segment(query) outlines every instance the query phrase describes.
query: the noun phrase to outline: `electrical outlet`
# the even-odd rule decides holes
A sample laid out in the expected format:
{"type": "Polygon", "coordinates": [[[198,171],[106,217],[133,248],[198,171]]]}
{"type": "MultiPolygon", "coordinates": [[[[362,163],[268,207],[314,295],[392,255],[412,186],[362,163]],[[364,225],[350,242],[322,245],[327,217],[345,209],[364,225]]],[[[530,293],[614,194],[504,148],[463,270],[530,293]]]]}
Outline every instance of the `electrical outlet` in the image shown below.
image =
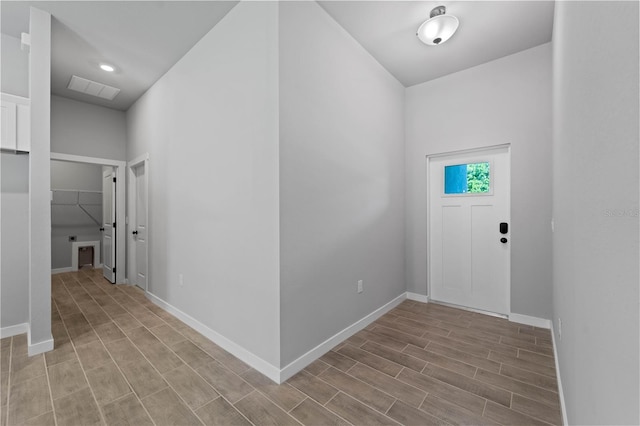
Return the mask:
{"type": "Polygon", "coordinates": [[[559,340],[562,340],[562,321],[559,317],[558,322],[558,336],[559,340]]]}
{"type": "Polygon", "coordinates": [[[357,285],[357,293],[362,293],[363,291],[363,280],[358,280],[357,285]]]}
{"type": "Polygon", "coordinates": [[[184,285],[183,274],[179,274],[179,284],[178,282],[179,287],[183,287],[184,285]]]}

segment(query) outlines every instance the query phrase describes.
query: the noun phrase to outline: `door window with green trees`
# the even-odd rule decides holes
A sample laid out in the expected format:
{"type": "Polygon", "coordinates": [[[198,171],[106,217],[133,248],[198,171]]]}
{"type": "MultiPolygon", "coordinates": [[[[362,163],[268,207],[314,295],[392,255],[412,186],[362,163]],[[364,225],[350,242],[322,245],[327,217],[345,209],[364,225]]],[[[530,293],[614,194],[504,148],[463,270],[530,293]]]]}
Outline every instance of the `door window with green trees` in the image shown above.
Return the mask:
{"type": "Polygon", "coordinates": [[[490,162],[480,162],[478,163],[473,163],[445,166],[444,169],[444,194],[481,194],[490,192],[490,162]]]}

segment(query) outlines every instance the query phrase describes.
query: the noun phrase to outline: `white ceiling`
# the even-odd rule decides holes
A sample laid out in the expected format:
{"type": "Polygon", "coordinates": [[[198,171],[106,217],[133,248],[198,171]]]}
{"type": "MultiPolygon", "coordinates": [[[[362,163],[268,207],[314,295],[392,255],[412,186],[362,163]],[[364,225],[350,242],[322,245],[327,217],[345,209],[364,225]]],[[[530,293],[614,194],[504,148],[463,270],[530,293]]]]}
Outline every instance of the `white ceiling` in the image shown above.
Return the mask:
{"type": "Polygon", "coordinates": [[[200,39],[231,10],[237,1],[59,1],[11,1],[1,0],[1,32],[19,38],[22,32],[29,32],[29,5],[52,13],[52,93],[61,96],[125,111],[136,100],[168,70],[200,39]],[[122,89],[112,102],[69,90],[67,86],[73,74],[122,89]],[[99,69],[99,62],[106,62],[117,67],[115,72],[107,73],[99,69]]]}
{"type": "Polygon", "coordinates": [[[551,41],[553,24],[554,1],[539,0],[535,1],[319,1],[320,5],[391,73],[406,87],[414,85],[487,62],[551,41]],[[427,46],[420,42],[415,35],[417,29],[429,16],[430,10],[440,5],[446,6],[447,13],[456,16],[460,22],[458,30],[450,40],[438,46],[427,46]]]}
{"type": "MultiPolygon", "coordinates": [[[[1,0],[1,32],[20,38],[20,32],[28,32],[28,6],[34,6],[52,13],[52,93],[74,99],[125,111],[133,103],[236,5],[238,1],[13,1],[1,0]],[[120,92],[112,102],[66,89],[73,74],[119,88],[120,92]],[[106,73],[98,68],[100,61],[115,65],[116,73],[106,73]]],[[[320,5],[377,60],[406,87],[420,83],[471,67],[551,41],[553,24],[554,1],[344,1],[319,1],[320,5]],[[461,26],[452,38],[440,46],[425,46],[414,36],[418,26],[427,19],[431,8],[445,4],[448,13],[457,16],[461,26]]]]}

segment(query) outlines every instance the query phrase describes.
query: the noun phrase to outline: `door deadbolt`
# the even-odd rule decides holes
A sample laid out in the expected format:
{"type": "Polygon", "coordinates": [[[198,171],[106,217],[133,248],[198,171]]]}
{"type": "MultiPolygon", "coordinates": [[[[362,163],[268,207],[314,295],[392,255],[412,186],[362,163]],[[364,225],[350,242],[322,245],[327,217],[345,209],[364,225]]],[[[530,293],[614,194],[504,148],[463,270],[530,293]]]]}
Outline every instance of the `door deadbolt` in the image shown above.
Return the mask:
{"type": "Polygon", "coordinates": [[[502,237],[500,240],[500,242],[504,244],[508,242],[507,238],[502,237]]]}

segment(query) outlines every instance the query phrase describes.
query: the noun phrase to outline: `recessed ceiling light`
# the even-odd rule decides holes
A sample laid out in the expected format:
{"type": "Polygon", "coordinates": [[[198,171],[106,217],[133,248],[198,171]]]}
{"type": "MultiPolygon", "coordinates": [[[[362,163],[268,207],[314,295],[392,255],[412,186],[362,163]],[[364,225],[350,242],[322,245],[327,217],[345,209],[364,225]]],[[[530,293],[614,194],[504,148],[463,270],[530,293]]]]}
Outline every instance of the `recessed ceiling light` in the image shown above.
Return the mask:
{"type": "Polygon", "coordinates": [[[100,68],[105,71],[108,72],[112,72],[116,69],[114,67],[108,64],[102,63],[101,65],[100,63],[100,68]]]}

